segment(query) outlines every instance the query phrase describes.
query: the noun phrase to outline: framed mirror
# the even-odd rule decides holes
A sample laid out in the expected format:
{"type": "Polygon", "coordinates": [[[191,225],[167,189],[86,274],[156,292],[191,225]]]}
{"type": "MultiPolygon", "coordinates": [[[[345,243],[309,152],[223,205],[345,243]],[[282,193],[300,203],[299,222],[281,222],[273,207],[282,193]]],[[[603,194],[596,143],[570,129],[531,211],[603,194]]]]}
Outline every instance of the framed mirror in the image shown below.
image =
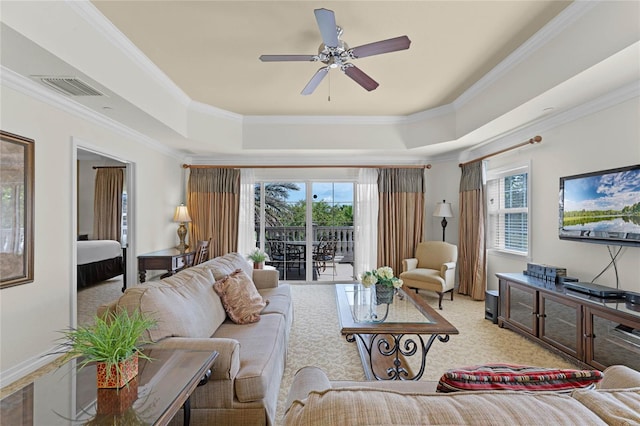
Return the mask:
{"type": "Polygon", "coordinates": [[[0,214],[0,289],[12,286],[28,283],[34,281],[34,238],[33,234],[34,228],[33,208],[34,204],[34,140],[6,132],[0,130],[0,187],[1,191],[0,214]]]}

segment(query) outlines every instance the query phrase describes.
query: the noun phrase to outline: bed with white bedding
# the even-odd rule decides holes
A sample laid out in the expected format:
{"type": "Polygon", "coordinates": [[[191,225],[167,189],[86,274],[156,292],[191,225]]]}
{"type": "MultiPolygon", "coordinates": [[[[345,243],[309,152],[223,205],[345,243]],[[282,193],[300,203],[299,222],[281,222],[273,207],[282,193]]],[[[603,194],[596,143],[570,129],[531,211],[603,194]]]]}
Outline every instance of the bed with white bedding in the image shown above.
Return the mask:
{"type": "Polygon", "coordinates": [[[77,288],[81,289],[117,276],[123,275],[123,292],[126,287],[126,276],[125,257],[126,249],[121,246],[120,242],[112,240],[90,240],[86,241],[77,241],[77,288]]]}

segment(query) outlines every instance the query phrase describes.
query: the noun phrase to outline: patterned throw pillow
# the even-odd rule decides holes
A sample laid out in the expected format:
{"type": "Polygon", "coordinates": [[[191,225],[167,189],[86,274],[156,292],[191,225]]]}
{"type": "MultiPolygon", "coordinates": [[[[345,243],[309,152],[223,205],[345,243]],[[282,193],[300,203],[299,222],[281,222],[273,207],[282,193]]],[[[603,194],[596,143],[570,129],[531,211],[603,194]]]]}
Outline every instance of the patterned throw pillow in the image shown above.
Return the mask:
{"type": "Polygon", "coordinates": [[[448,392],[482,390],[513,390],[570,392],[577,388],[595,388],[595,384],[604,378],[602,371],[593,370],[550,369],[546,368],[505,364],[490,364],[478,366],[464,367],[459,369],[447,370],[440,379],[437,388],[437,392],[448,392]]]}
{"type": "Polygon", "coordinates": [[[243,270],[239,269],[220,280],[216,281],[213,286],[215,291],[219,295],[228,316],[235,323],[240,324],[244,324],[256,322],[260,320],[260,313],[268,303],[259,293],[250,277],[243,270]]]}

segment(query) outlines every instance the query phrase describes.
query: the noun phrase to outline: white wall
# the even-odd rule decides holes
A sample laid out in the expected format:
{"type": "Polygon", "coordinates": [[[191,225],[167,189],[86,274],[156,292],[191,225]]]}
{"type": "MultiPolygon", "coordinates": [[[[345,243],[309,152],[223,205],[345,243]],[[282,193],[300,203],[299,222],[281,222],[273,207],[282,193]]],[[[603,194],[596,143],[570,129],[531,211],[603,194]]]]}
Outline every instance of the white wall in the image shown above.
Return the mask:
{"type": "Polygon", "coordinates": [[[56,332],[72,325],[71,308],[75,300],[75,284],[72,280],[76,226],[73,177],[77,166],[73,159],[73,144],[78,143],[95,149],[116,158],[122,158],[132,162],[135,169],[135,193],[132,201],[135,205],[135,254],[174,246],[177,241],[175,224],[171,220],[175,207],[181,200],[181,161],[164,153],[157,152],[121,132],[75,117],[64,111],[3,85],[0,95],[0,119],[2,130],[35,139],[35,213],[34,282],[0,290],[0,370],[2,374],[2,386],[8,380],[43,362],[42,356],[50,351],[61,334],[56,332]]]}
{"type": "Polygon", "coordinates": [[[447,219],[447,225],[445,229],[445,241],[454,244],[458,245],[459,234],[458,230],[459,222],[459,187],[461,172],[457,161],[433,162],[432,167],[426,171],[425,217],[425,235],[423,239],[426,241],[431,240],[442,241],[442,218],[433,216],[436,206],[444,200],[451,205],[454,217],[447,219]]]}
{"type": "MultiPolygon", "coordinates": [[[[500,167],[512,163],[531,160],[531,261],[567,268],[568,275],[577,277],[582,281],[590,281],[611,261],[605,245],[566,241],[558,239],[558,205],[559,177],[636,164],[640,164],[640,98],[636,97],[628,101],[541,133],[542,143],[494,157],[489,162],[488,167],[500,167]]],[[[625,247],[617,262],[621,289],[640,292],[640,247],[625,247]]],[[[498,284],[495,272],[521,272],[526,269],[526,259],[494,254],[488,256],[488,288],[497,289],[498,284]]],[[[604,285],[615,287],[615,275],[612,268],[594,282],[604,285]]]]}

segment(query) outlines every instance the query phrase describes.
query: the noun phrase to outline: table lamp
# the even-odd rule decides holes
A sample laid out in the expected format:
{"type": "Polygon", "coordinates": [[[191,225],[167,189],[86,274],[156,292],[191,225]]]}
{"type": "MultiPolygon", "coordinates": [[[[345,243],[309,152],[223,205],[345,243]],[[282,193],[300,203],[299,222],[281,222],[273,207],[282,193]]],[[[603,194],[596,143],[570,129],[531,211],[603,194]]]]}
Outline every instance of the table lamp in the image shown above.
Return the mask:
{"type": "Polygon", "coordinates": [[[176,248],[181,252],[185,252],[189,246],[185,243],[185,237],[187,233],[186,224],[187,222],[191,222],[187,207],[183,204],[182,204],[177,207],[173,220],[175,222],[179,222],[180,224],[177,230],[178,235],[180,243],[176,248]]]}
{"type": "Polygon", "coordinates": [[[442,227],[443,231],[442,240],[444,243],[445,239],[445,229],[447,225],[446,217],[453,217],[453,211],[452,213],[451,203],[446,203],[444,199],[443,202],[438,204],[433,214],[434,217],[441,217],[443,218],[441,222],[442,227]]]}

